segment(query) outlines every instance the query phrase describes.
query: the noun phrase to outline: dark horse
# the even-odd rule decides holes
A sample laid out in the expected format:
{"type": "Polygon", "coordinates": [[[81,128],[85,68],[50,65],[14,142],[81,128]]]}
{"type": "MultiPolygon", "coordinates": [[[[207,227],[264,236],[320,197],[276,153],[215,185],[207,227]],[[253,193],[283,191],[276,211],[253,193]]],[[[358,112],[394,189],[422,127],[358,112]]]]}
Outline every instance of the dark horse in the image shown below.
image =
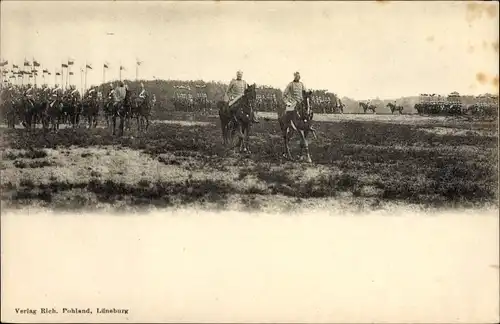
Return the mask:
{"type": "Polygon", "coordinates": [[[392,115],[395,111],[398,111],[401,115],[403,112],[403,106],[399,106],[393,103],[388,103],[386,106],[390,108],[391,112],[392,115]]]}
{"type": "Polygon", "coordinates": [[[136,98],[133,101],[132,117],[134,117],[137,119],[138,131],[142,130],[147,131],[150,122],[149,120],[151,115],[152,105],[152,101],[148,95],[144,98],[136,98]]]}
{"type": "Polygon", "coordinates": [[[82,112],[85,117],[87,117],[89,128],[96,128],[97,126],[99,112],[100,106],[95,96],[89,96],[85,98],[84,98],[81,103],[82,107],[82,112]]]}
{"type": "Polygon", "coordinates": [[[250,153],[248,146],[248,142],[249,134],[252,123],[252,116],[254,107],[256,100],[256,83],[247,87],[242,97],[237,100],[230,108],[227,102],[223,101],[218,101],[217,106],[221,123],[221,127],[223,140],[223,144],[226,145],[230,142],[237,131],[239,141],[238,145],[241,152],[246,152],[250,153]]]}
{"type": "Polygon", "coordinates": [[[112,127],[113,131],[112,134],[115,135],[116,131],[116,118],[119,117],[120,119],[119,130],[120,128],[120,136],[124,136],[124,128],[125,120],[129,117],[131,109],[131,101],[130,103],[131,92],[127,88],[124,100],[122,102],[114,103],[112,107],[112,127]]]}
{"type": "Polygon", "coordinates": [[[310,156],[308,145],[307,136],[310,131],[316,139],[316,131],[312,128],[313,112],[311,105],[311,101],[312,91],[303,91],[302,95],[303,99],[295,108],[293,111],[285,111],[285,103],[280,103],[278,110],[278,119],[283,138],[286,153],[283,155],[288,159],[293,160],[289,146],[289,142],[295,130],[299,133],[301,141],[301,149],[306,152],[306,158],[308,163],[312,163],[312,160],[310,156]]]}
{"type": "Polygon", "coordinates": [[[368,110],[372,110],[375,115],[376,112],[376,108],[377,108],[376,106],[371,104],[369,105],[363,102],[359,102],[359,105],[363,110],[365,114],[367,111],[368,110]]]}

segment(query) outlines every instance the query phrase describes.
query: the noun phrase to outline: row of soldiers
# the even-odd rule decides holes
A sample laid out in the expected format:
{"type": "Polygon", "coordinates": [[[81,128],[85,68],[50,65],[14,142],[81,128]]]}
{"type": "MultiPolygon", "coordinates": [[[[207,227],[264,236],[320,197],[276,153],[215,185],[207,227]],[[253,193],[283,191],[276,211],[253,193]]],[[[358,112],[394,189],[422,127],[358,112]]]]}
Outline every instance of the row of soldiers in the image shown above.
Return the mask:
{"type": "MultiPolygon", "coordinates": [[[[37,87],[31,84],[21,85],[8,84],[2,88],[2,94],[8,94],[13,98],[19,98],[23,97],[29,100],[36,101],[43,99],[69,99],[70,101],[91,98],[102,99],[106,97],[111,100],[119,101],[123,99],[124,93],[121,89],[128,90],[128,85],[123,82],[119,82],[116,86],[112,83],[109,84],[110,89],[106,96],[104,96],[103,92],[104,91],[95,86],[90,88],[82,94],[73,84],[69,88],[63,89],[57,84],[53,87],[49,87],[48,85],[44,84],[39,87],[37,87]]],[[[139,98],[143,99],[147,97],[148,93],[143,84],[141,82],[141,90],[138,96],[139,98]]]]}

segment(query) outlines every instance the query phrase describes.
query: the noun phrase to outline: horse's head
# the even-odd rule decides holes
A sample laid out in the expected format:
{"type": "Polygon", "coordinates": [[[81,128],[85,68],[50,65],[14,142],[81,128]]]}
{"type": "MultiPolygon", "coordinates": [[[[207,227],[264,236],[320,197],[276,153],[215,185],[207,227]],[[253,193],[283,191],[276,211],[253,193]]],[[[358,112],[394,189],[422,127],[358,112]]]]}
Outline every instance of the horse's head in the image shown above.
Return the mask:
{"type": "Polygon", "coordinates": [[[312,99],[312,93],[314,93],[310,90],[306,91],[304,90],[302,91],[303,101],[304,117],[309,119],[312,115],[312,108],[311,103],[312,99]]]}
{"type": "Polygon", "coordinates": [[[250,109],[254,109],[254,108],[256,101],[257,94],[256,93],[256,85],[255,83],[251,85],[250,85],[246,88],[244,93],[244,97],[247,103],[246,107],[244,107],[250,109]]]}

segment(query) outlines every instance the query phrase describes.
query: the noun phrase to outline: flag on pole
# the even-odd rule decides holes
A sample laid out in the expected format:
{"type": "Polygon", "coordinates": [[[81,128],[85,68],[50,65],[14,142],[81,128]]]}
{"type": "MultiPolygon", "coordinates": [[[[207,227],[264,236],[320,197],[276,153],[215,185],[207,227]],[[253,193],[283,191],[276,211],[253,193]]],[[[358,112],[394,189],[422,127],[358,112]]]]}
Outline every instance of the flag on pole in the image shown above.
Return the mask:
{"type": "Polygon", "coordinates": [[[139,67],[142,63],[142,61],[137,60],[137,64],[139,67]]]}
{"type": "Polygon", "coordinates": [[[93,70],[92,69],[92,66],[90,64],[86,64],[86,68],[89,69],[93,70]]]}
{"type": "Polygon", "coordinates": [[[18,70],[19,66],[14,64],[13,64],[13,68],[17,68],[18,70]]]}
{"type": "Polygon", "coordinates": [[[39,67],[40,65],[40,63],[35,60],[33,60],[33,66],[35,67],[39,67]]]}
{"type": "Polygon", "coordinates": [[[49,73],[48,69],[43,69],[43,73],[49,73]]]}
{"type": "Polygon", "coordinates": [[[124,70],[126,69],[122,66],[120,66],[120,70],[124,70]]]}
{"type": "Polygon", "coordinates": [[[73,65],[74,63],[74,59],[68,59],[68,65],[73,65]]]}
{"type": "Polygon", "coordinates": [[[63,68],[68,68],[68,64],[66,64],[62,63],[61,66],[63,68]]]}
{"type": "Polygon", "coordinates": [[[108,63],[104,63],[103,67],[104,65],[104,68],[107,68],[105,69],[109,68],[109,64],[108,63]]]}
{"type": "Polygon", "coordinates": [[[31,66],[30,62],[26,60],[25,59],[24,64],[25,68],[27,66],[31,66]]]}
{"type": "Polygon", "coordinates": [[[8,64],[8,60],[1,62],[0,65],[2,67],[7,65],[8,64]]]}
{"type": "Polygon", "coordinates": [[[74,73],[73,72],[69,72],[69,75],[74,75],[74,73]]]}

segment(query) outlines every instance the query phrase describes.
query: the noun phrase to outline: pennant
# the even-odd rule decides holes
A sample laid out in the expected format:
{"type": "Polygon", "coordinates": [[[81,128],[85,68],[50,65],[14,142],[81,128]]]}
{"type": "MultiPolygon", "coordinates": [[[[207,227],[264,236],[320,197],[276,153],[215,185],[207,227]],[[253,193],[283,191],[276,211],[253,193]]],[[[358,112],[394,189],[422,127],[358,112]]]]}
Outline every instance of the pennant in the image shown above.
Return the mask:
{"type": "Polygon", "coordinates": [[[47,71],[46,73],[49,75],[51,75],[51,72],[47,71]]]}
{"type": "Polygon", "coordinates": [[[69,72],[69,75],[74,75],[74,73],[73,72],[69,72]]]}
{"type": "Polygon", "coordinates": [[[68,65],[73,65],[74,64],[74,60],[72,59],[68,59],[68,65]]]}
{"type": "Polygon", "coordinates": [[[120,66],[120,70],[124,70],[126,69],[122,66],[120,66]]]}
{"type": "Polygon", "coordinates": [[[106,63],[104,63],[103,67],[107,69],[108,67],[109,69],[109,65],[106,63]]]}
{"type": "Polygon", "coordinates": [[[13,64],[13,68],[18,69],[19,68],[18,65],[13,64]]]}
{"type": "Polygon", "coordinates": [[[89,64],[87,64],[86,67],[87,69],[91,69],[92,71],[92,66],[89,64]]]}
{"type": "Polygon", "coordinates": [[[31,66],[30,62],[25,60],[24,65],[26,67],[27,67],[31,66]]]}
{"type": "Polygon", "coordinates": [[[33,60],[33,66],[35,67],[39,67],[40,65],[40,63],[35,60],[33,60]]]}
{"type": "Polygon", "coordinates": [[[56,72],[56,75],[59,76],[62,74],[60,72],[56,72]]]}
{"type": "Polygon", "coordinates": [[[137,65],[140,66],[142,63],[142,61],[137,61],[137,65]]]}
{"type": "Polygon", "coordinates": [[[2,67],[7,65],[8,64],[8,60],[1,62],[0,65],[2,67]]]}
{"type": "Polygon", "coordinates": [[[43,73],[49,73],[48,69],[43,69],[43,73]]]}
{"type": "Polygon", "coordinates": [[[61,66],[63,68],[68,68],[68,64],[66,64],[62,63],[61,66]]]}

